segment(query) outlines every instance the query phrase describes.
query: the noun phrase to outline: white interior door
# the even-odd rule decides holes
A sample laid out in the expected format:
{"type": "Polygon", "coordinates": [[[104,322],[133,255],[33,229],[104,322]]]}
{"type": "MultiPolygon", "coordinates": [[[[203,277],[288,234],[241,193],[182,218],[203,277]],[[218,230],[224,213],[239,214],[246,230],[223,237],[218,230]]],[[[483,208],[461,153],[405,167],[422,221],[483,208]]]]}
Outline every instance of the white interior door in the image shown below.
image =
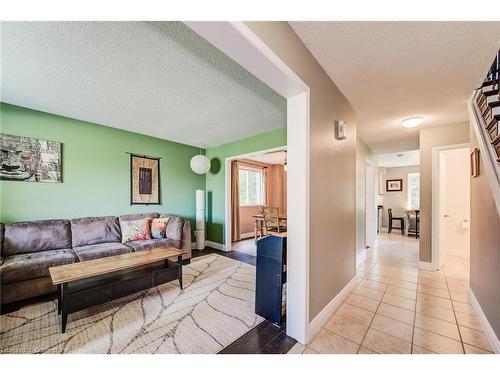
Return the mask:
{"type": "Polygon", "coordinates": [[[469,257],[469,243],[470,235],[469,231],[470,211],[470,193],[469,164],[469,152],[468,147],[441,151],[439,158],[439,268],[444,264],[447,255],[452,255],[465,257],[469,257]]]}
{"type": "Polygon", "coordinates": [[[376,213],[376,200],[375,200],[377,192],[377,175],[375,166],[367,162],[366,165],[366,185],[365,192],[366,196],[365,201],[365,213],[366,217],[365,232],[365,238],[366,246],[373,247],[375,242],[376,234],[376,224],[377,220],[376,213]]]}

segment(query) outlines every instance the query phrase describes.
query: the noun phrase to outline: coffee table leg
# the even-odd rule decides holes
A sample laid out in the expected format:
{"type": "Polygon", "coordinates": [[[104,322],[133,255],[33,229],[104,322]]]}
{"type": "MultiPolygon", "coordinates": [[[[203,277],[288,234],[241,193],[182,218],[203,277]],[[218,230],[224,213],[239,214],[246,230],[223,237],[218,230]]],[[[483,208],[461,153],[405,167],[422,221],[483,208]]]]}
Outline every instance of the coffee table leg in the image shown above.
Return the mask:
{"type": "Polygon", "coordinates": [[[67,322],[67,317],[68,315],[66,305],[67,307],[67,303],[66,298],[67,300],[68,285],[67,283],[63,283],[60,287],[61,287],[60,302],[61,300],[61,333],[65,333],[66,326],[67,322]]]}
{"type": "Polygon", "coordinates": [[[178,256],[178,266],[179,280],[180,288],[183,289],[182,272],[182,256],[178,256]]]}
{"type": "Polygon", "coordinates": [[[57,288],[58,288],[57,292],[58,310],[58,316],[59,314],[60,316],[62,307],[61,302],[61,297],[62,289],[61,284],[58,284],[57,288]]]}

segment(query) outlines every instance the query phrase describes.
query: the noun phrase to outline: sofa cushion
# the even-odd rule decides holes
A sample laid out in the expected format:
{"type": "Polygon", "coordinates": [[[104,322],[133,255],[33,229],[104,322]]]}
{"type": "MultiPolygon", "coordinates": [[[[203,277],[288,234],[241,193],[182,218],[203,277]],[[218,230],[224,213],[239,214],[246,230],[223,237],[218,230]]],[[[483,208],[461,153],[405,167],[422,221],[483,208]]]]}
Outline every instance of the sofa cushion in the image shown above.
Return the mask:
{"type": "Polygon", "coordinates": [[[95,244],[78,247],[73,248],[74,253],[78,256],[79,261],[83,261],[102,258],[111,256],[124,254],[133,252],[133,249],[130,247],[121,243],[102,243],[100,244],[95,244]]]}
{"type": "Polygon", "coordinates": [[[151,237],[154,239],[161,239],[166,238],[166,227],[170,218],[166,217],[167,218],[156,218],[151,220],[151,237]]]}
{"type": "Polygon", "coordinates": [[[127,214],[119,216],[120,223],[122,221],[140,220],[139,219],[149,218],[151,219],[160,217],[159,213],[154,212],[152,213],[147,213],[131,214],[127,214]]]}
{"type": "Polygon", "coordinates": [[[170,239],[159,239],[161,240],[154,239],[149,240],[143,240],[128,242],[127,245],[131,247],[136,251],[142,251],[149,250],[160,247],[173,247],[179,249],[181,245],[181,241],[170,239]]]}
{"type": "Polygon", "coordinates": [[[77,259],[71,249],[59,249],[55,250],[50,250],[33,253],[13,255],[4,258],[4,262],[0,267],[0,278],[2,283],[8,283],[32,279],[49,276],[49,267],[60,265],[73,263],[77,261],[77,259]]]}
{"type": "Polygon", "coordinates": [[[114,242],[121,242],[121,236],[118,218],[113,216],[105,216],[103,217],[88,217],[73,219],[71,221],[72,245],[74,247],[78,247],[96,244],[114,242]]]}
{"type": "Polygon", "coordinates": [[[170,218],[170,219],[167,224],[166,231],[166,238],[167,238],[180,241],[182,238],[182,232],[184,223],[184,219],[180,217],[177,216],[165,215],[160,216],[163,218],[170,218]]]}
{"type": "Polygon", "coordinates": [[[120,225],[122,236],[121,242],[124,243],[137,240],[146,240],[151,239],[150,223],[151,219],[149,218],[143,218],[143,219],[127,221],[120,221],[120,225]]]}
{"type": "Polygon", "coordinates": [[[41,220],[39,221],[19,222],[11,224],[5,225],[4,239],[3,244],[3,257],[21,254],[33,253],[41,251],[72,248],[70,223],[69,220],[41,220]]]}

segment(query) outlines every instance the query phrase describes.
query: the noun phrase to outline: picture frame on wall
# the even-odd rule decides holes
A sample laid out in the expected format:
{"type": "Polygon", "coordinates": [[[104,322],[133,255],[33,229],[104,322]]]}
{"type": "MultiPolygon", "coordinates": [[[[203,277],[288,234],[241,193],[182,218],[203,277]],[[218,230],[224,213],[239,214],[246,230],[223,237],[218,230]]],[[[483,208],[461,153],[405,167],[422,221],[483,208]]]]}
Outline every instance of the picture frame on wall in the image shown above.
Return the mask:
{"type": "Polygon", "coordinates": [[[130,170],[131,198],[130,205],[161,205],[160,179],[160,158],[134,154],[130,154],[130,170]]]}
{"type": "Polygon", "coordinates": [[[479,150],[478,148],[474,148],[470,155],[470,157],[471,177],[478,177],[480,174],[480,167],[479,150]]]}
{"type": "Polygon", "coordinates": [[[403,189],[403,180],[401,179],[390,179],[386,180],[386,192],[393,192],[402,191],[403,189]]]}

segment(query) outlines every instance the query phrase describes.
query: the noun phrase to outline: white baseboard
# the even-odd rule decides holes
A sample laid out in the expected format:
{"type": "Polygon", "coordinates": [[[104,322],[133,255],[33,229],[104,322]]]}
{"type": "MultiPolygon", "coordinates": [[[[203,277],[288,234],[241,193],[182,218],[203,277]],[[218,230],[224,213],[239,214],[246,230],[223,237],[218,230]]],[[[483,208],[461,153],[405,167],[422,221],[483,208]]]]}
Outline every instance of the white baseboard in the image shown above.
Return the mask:
{"type": "Polygon", "coordinates": [[[357,251],[356,258],[356,264],[358,264],[362,262],[366,259],[367,253],[367,249],[365,248],[358,252],[357,251]]]}
{"type": "Polygon", "coordinates": [[[500,340],[496,335],[494,331],[486,317],[483,311],[472,290],[469,287],[469,300],[484,331],[492,348],[495,353],[500,354],[500,340]]]}
{"type": "Polygon", "coordinates": [[[420,270],[429,271],[436,271],[438,270],[436,266],[431,262],[419,261],[419,268],[420,270]]]}
{"type": "Polygon", "coordinates": [[[352,290],[356,287],[356,277],[354,276],[352,280],[337,294],[309,324],[309,332],[308,343],[316,335],[328,320],[335,311],[341,304],[352,290]]]}
{"type": "Polygon", "coordinates": [[[206,243],[206,247],[207,246],[214,248],[218,250],[227,251],[225,245],[217,242],[207,240],[205,243],[206,243]]]}

